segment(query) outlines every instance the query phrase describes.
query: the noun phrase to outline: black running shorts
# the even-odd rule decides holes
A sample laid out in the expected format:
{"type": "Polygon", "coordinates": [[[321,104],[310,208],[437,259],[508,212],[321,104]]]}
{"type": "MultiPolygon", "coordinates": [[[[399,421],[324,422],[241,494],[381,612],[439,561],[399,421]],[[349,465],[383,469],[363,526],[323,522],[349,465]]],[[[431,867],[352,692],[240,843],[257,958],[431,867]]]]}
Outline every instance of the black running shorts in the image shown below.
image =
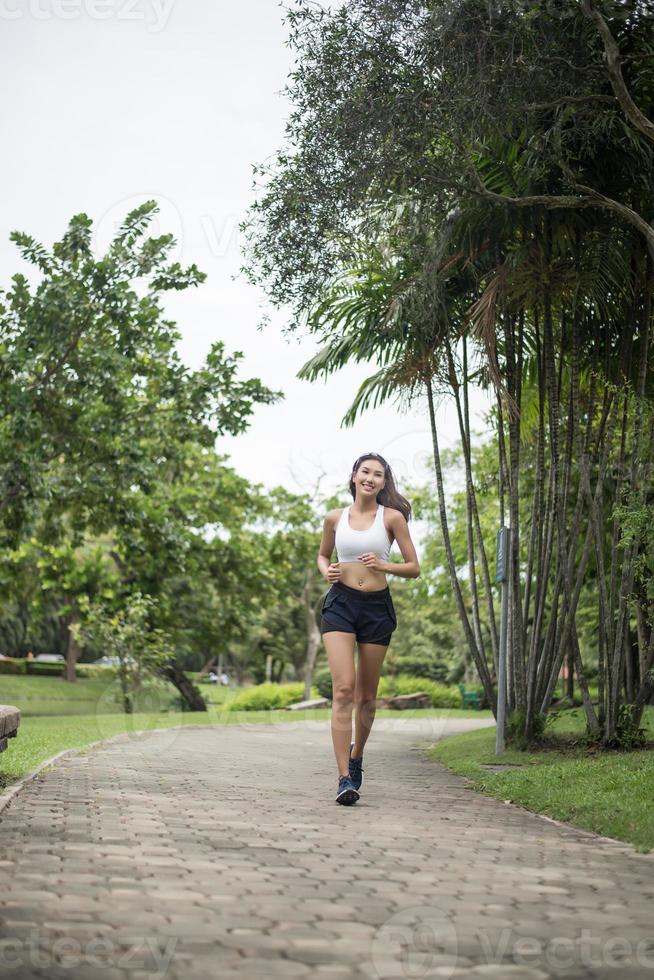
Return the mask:
{"type": "Polygon", "coordinates": [[[373,643],[385,646],[390,645],[391,635],[398,625],[389,587],[369,592],[354,589],[338,581],[332,584],[324,599],[321,611],[320,632],[340,631],[354,633],[358,642],[373,643]]]}

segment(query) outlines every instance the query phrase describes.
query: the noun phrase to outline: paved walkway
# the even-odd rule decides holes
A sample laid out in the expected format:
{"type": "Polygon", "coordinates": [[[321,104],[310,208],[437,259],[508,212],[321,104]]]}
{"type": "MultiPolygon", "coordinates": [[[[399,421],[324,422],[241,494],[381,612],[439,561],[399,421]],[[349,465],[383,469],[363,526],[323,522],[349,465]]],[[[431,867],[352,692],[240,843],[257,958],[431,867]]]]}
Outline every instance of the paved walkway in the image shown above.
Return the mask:
{"type": "Polygon", "coordinates": [[[466,782],[425,757],[423,749],[438,737],[480,723],[378,718],[365,754],[362,799],[353,807],[335,804],[336,771],[327,721],[153,732],[102,745],[65,759],[24,787],[0,816],[0,874],[9,887],[0,911],[0,977],[79,980],[160,978],[186,980],[316,977],[416,980],[455,978],[654,978],[654,858],[470,792],[466,782]]]}

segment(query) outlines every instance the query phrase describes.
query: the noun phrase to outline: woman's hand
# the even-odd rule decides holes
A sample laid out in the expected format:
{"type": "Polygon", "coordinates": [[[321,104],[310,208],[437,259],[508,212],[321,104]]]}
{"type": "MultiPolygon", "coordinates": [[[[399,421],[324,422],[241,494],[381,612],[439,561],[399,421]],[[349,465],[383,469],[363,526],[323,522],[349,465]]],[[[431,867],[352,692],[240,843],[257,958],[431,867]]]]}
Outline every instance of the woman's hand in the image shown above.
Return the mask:
{"type": "Polygon", "coordinates": [[[341,569],[339,563],[331,563],[328,567],[327,571],[326,576],[328,582],[332,582],[339,581],[341,577],[341,569]]]}
{"type": "Polygon", "coordinates": [[[368,569],[381,572],[385,572],[387,569],[387,562],[378,557],[375,553],[370,552],[357,556],[358,560],[365,564],[368,569]]]}

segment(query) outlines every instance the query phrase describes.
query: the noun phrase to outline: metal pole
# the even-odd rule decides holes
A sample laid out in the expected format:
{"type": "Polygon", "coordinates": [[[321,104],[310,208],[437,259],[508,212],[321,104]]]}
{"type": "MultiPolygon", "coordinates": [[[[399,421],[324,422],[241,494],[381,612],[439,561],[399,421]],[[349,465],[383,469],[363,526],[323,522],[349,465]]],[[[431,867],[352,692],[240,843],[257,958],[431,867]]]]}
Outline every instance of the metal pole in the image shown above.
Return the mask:
{"type": "Polygon", "coordinates": [[[508,593],[507,572],[509,553],[509,527],[503,526],[498,530],[496,557],[496,582],[501,583],[501,608],[500,631],[500,643],[498,659],[498,676],[496,741],[495,752],[496,756],[503,754],[505,750],[506,685],[507,635],[508,601],[508,593]]]}

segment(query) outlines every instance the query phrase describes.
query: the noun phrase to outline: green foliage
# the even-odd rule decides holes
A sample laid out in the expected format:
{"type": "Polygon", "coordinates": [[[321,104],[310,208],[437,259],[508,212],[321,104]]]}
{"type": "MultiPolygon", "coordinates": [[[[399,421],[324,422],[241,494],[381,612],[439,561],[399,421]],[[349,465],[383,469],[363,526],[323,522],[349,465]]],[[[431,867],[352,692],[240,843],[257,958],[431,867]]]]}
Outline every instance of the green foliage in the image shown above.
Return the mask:
{"type": "Polygon", "coordinates": [[[618,709],[618,714],[616,726],[616,737],[612,746],[627,751],[631,751],[645,747],[647,736],[646,729],[639,725],[635,715],[633,706],[628,704],[621,704],[618,709]]]}
{"type": "Polygon", "coordinates": [[[235,711],[244,710],[248,711],[284,708],[288,705],[303,699],[304,685],[301,683],[289,683],[285,684],[263,683],[243,691],[224,705],[228,711],[235,711]]]}
{"type": "Polygon", "coordinates": [[[76,674],[78,678],[91,679],[105,679],[115,677],[115,670],[112,666],[87,663],[78,663],[76,667],[76,674]]]}
{"type": "Polygon", "coordinates": [[[7,658],[0,660],[0,674],[26,674],[27,672],[26,666],[28,661],[24,658],[7,658]]]}
{"type": "Polygon", "coordinates": [[[537,745],[542,742],[548,729],[559,716],[559,711],[551,711],[547,713],[538,712],[533,714],[531,738],[526,735],[526,712],[517,710],[512,711],[507,721],[506,730],[506,744],[520,751],[529,749],[532,745],[537,745]]]}
{"type": "Polygon", "coordinates": [[[168,636],[160,629],[152,626],[152,618],[156,609],[156,601],[150,596],[144,596],[137,592],[125,598],[118,611],[101,604],[92,605],[88,604],[83,608],[83,621],[74,626],[75,635],[81,646],[91,641],[103,648],[108,656],[117,657],[116,671],[122,695],[123,710],[127,713],[132,711],[135,692],[140,688],[144,676],[153,675],[171,659],[173,653],[168,636]]]}
{"type": "MultiPolygon", "coordinates": [[[[282,150],[264,169],[266,179],[246,225],[250,279],[265,288],[273,303],[294,309],[291,331],[308,326],[320,348],[299,373],[307,379],[325,379],[352,362],[372,365],[341,420],[349,426],[367,409],[391,401],[401,407],[427,393],[431,412],[442,396],[454,400],[463,451],[464,493],[441,488],[424,585],[401,590],[426,602],[411,607],[388,659],[391,674],[398,658],[418,655],[416,640],[465,664],[464,677],[479,669],[489,699],[497,650],[497,596],[490,567],[497,525],[511,515],[515,580],[510,595],[514,648],[509,681],[519,703],[539,705],[550,698],[569,633],[578,641],[583,664],[607,649],[601,681],[622,675],[622,650],[634,650],[625,697],[633,701],[652,647],[648,636],[654,624],[651,497],[652,426],[643,406],[654,394],[651,364],[654,147],[644,121],[654,110],[653,33],[647,4],[542,4],[470,2],[432,5],[354,0],[335,8],[299,2],[288,15],[296,62],[286,91],[292,110],[282,150]],[[491,389],[496,439],[485,454],[475,451],[468,413],[471,385],[491,389]],[[626,90],[642,115],[624,113],[624,99],[616,100],[606,37],[616,41],[626,90]],[[628,513],[610,510],[625,489],[633,491],[628,513]],[[465,626],[464,638],[453,626],[456,614],[465,626]],[[450,635],[431,643],[438,626],[450,635]]],[[[623,692],[604,682],[602,707],[616,709],[623,692]]],[[[599,711],[597,717],[613,719],[616,711],[599,711]]],[[[431,431],[436,465],[438,433],[431,431]]]]}
{"type": "Polygon", "coordinates": [[[45,676],[62,676],[66,665],[62,662],[38,662],[25,660],[26,666],[26,673],[29,674],[45,676]]]}
{"type": "Polygon", "coordinates": [[[444,682],[447,678],[449,671],[448,665],[438,659],[416,656],[404,656],[396,658],[395,665],[395,669],[399,675],[408,675],[425,678],[435,681],[444,682]]]}
{"type": "MultiPolygon", "coordinates": [[[[625,494],[622,502],[614,506],[614,516],[621,528],[623,549],[631,545],[636,547],[636,556],[634,561],[635,583],[641,594],[639,598],[644,609],[646,618],[650,625],[654,628],[654,500],[644,500],[636,493],[625,494]]],[[[650,408],[648,414],[651,425],[652,412],[650,408]]]]}
{"type": "MultiPolygon", "coordinates": [[[[401,673],[393,676],[382,675],[379,682],[377,696],[381,698],[424,691],[430,695],[433,708],[462,708],[462,700],[458,689],[439,682],[430,676],[406,673],[401,673]]],[[[332,684],[331,673],[327,667],[314,673],[314,682],[320,696],[332,700],[332,684]]]]}
{"type": "Polygon", "coordinates": [[[0,625],[0,649],[23,653],[28,645],[66,654],[73,628],[86,603],[112,605],[126,591],[157,596],[151,627],[167,631],[175,650],[204,658],[207,644],[227,643],[251,624],[252,595],[264,596],[263,578],[271,579],[260,536],[245,529],[263,510],[260,491],[235,475],[215,451],[216,438],[244,432],[256,405],[276,403],[283,394],[238,376],[240,351],[231,356],[217,340],[197,371],[186,367],[178,354],[179,330],[163,311],[162,294],[200,285],[206,277],[193,265],[186,269],[168,259],[173,235],[147,236],[158,206],[149,200],[128,214],[103,257],[92,254],[92,222],[86,214],[74,215],[63,238],[49,249],[21,231],[11,234],[24,259],[35,266],[36,282],[15,274],[10,290],[0,293],[0,460],[0,538],[3,542],[0,582],[6,613],[0,625]]]}
{"type": "Polygon", "coordinates": [[[424,677],[416,677],[405,675],[401,675],[394,678],[381,676],[378,688],[378,697],[390,697],[400,695],[417,693],[423,691],[429,694],[431,698],[432,708],[462,708],[462,702],[461,695],[457,688],[448,686],[424,677]]]}
{"type": "Polygon", "coordinates": [[[24,645],[29,619],[29,614],[26,603],[17,601],[12,597],[5,604],[0,621],[0,651],[6,656],[17,656],[24,652],[24,645]]]}
{"type": "MultiPolygon", "coordinates": [[[[51,676],[62,676],[65,670],[65,664],[61,662],[39,662],[23,658],[13,661],[0,661],[0,672],[15,673],[25,673],[30,675],[51,676]],[[4,664],[24,665],[21,669],[5,669],[4,664]]],[[[108,677],[113,673],[113,668],[92,664],[78,664],[76,668],[76,677],[83,678],[108,677]]]]}
{"type": "Polygon", "coordinates": [[[314,672],[313,682],[319,693],[320,697],[325,698],[331,701],[333,697],[332,678],[330,668],[323,668],[314,672]]]}

